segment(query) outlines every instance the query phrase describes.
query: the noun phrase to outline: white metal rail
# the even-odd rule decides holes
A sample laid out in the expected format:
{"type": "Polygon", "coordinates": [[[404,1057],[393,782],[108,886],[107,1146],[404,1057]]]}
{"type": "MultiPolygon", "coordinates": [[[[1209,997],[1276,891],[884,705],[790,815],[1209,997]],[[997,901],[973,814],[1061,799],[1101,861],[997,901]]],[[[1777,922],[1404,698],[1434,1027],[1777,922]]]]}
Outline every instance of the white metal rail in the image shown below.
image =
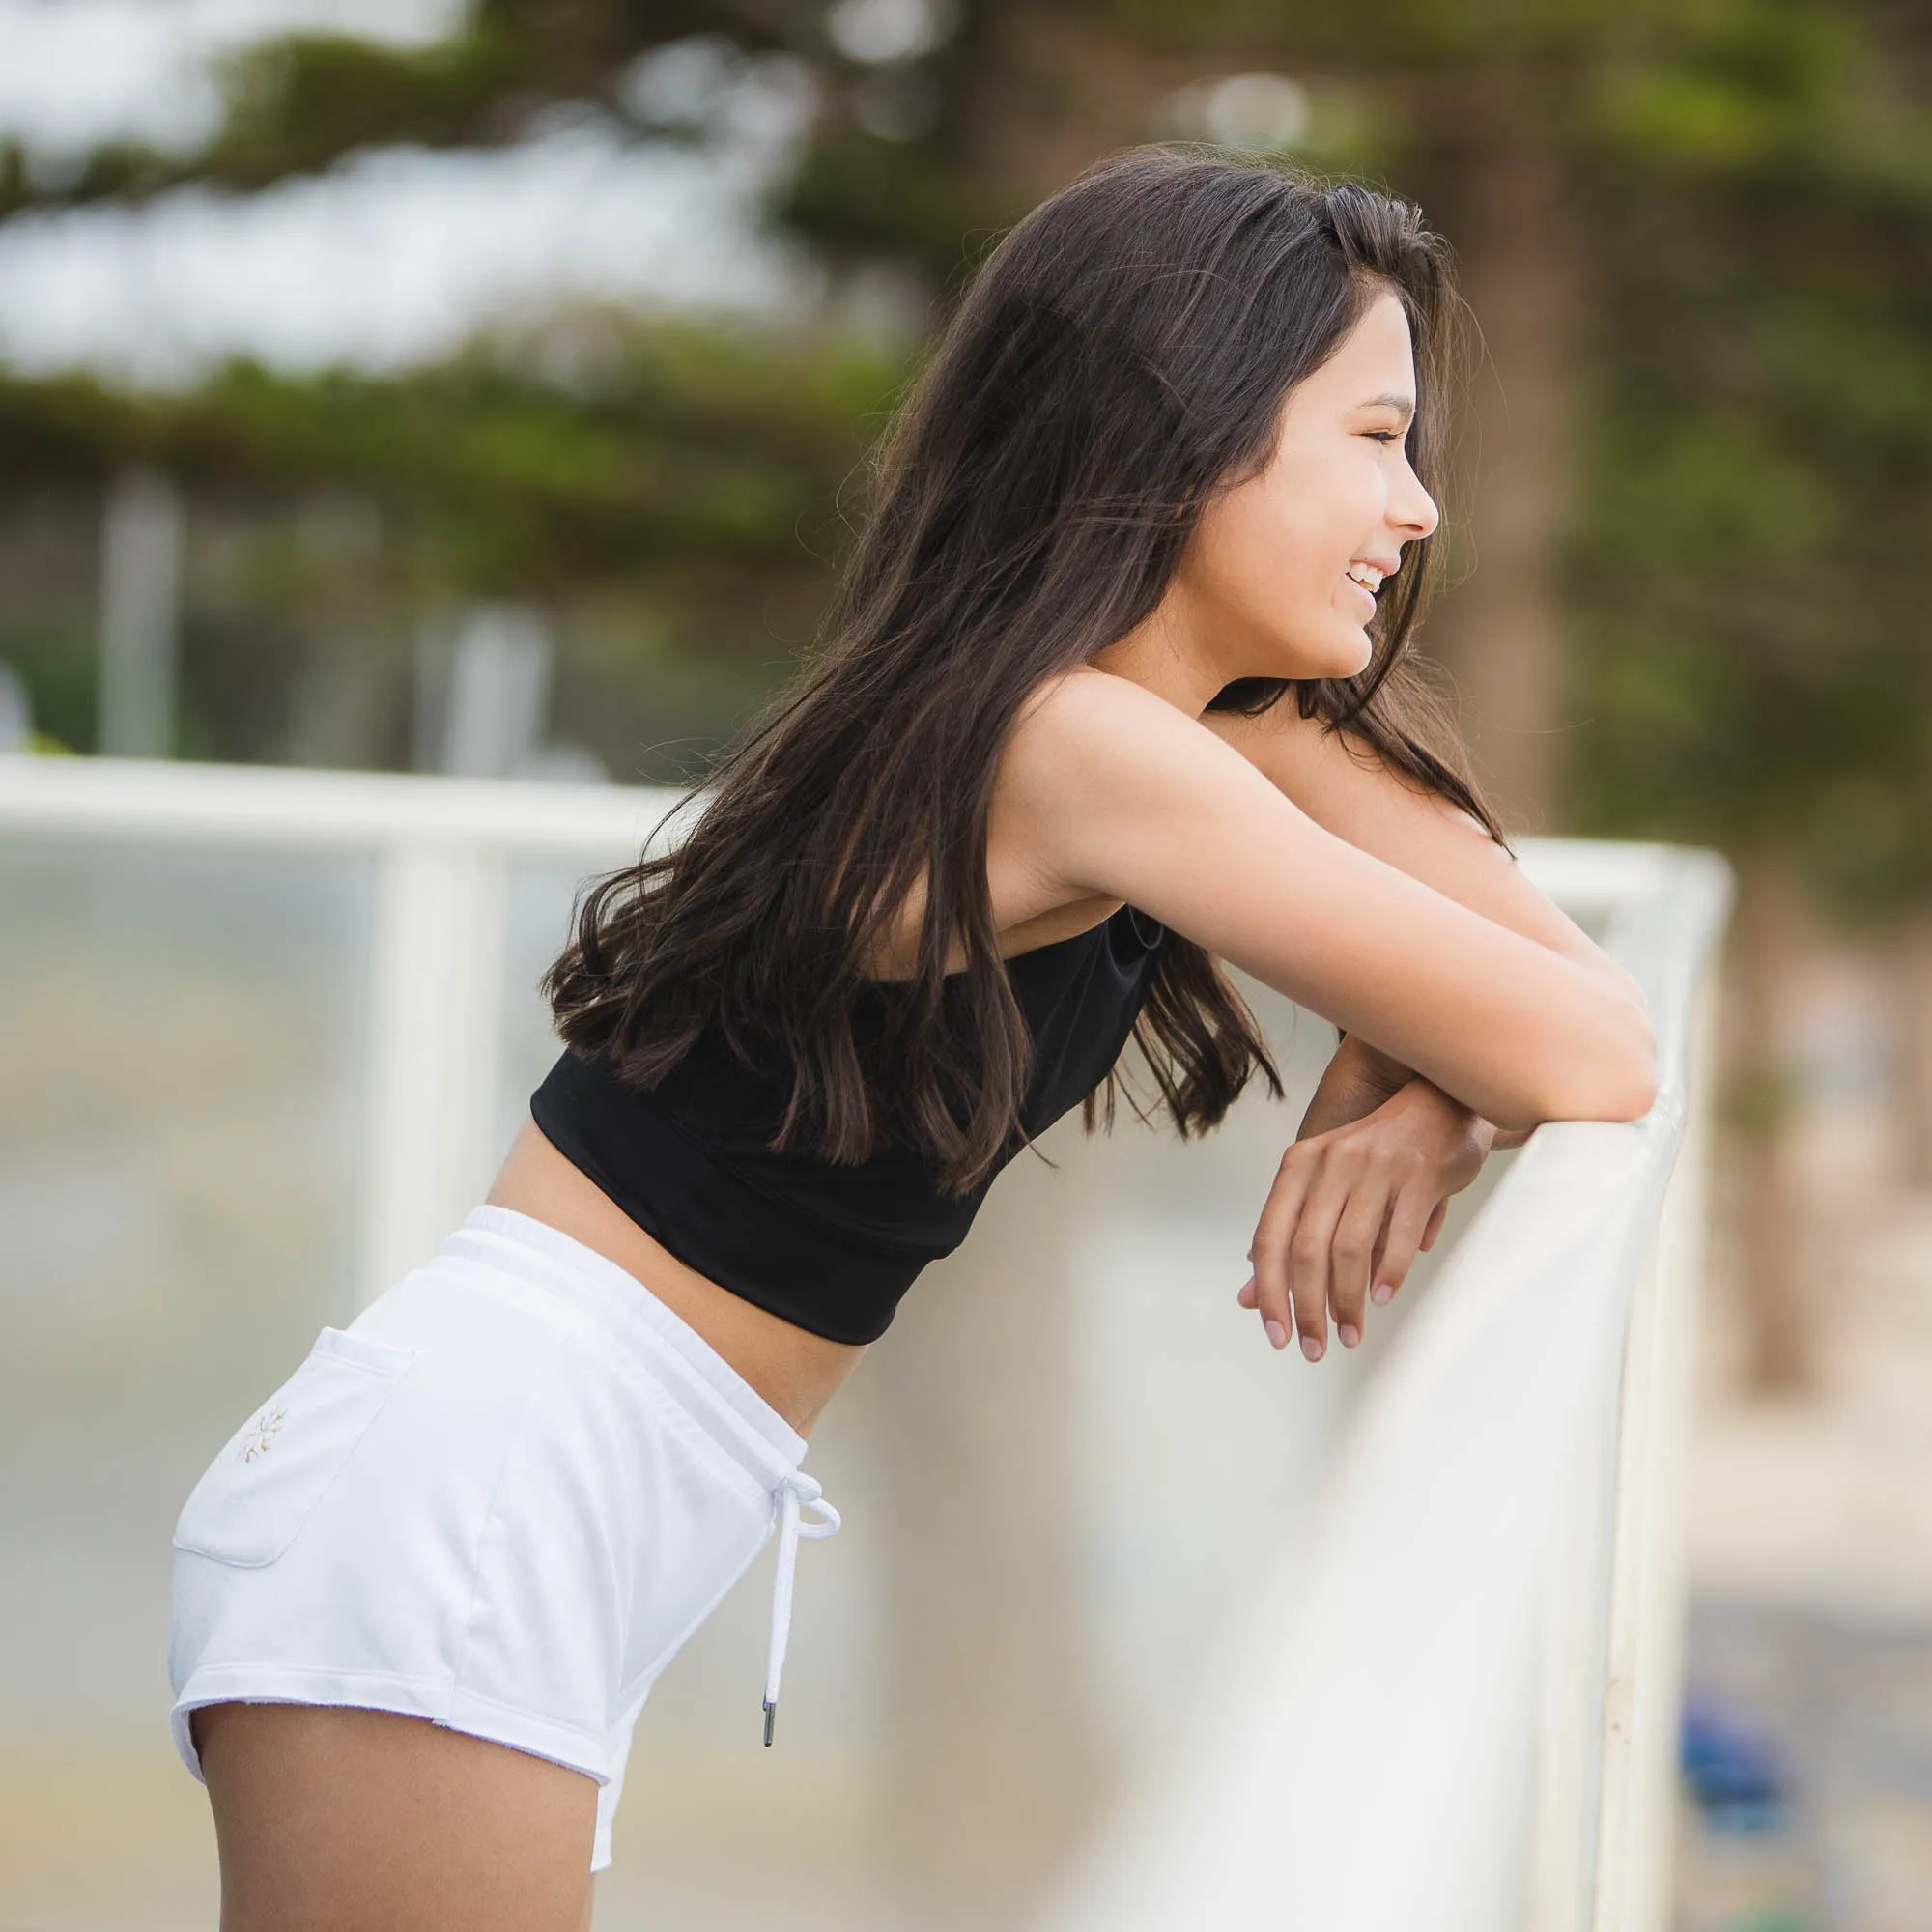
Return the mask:
{"type": "Polygon", "coordinates": [[[376,909],[371,950],[357,1226],[356,1296],[366,1301],[428,1256],[486,1188],[492,1160],[490,1089],[499,1050],[505,887],[508,867],[521,858],[565,860],[589,874],[632,860],[678,795],[657,790],[104,759],[0,758],[0,829],[211,847],[364,852],[376,867],[376,909]]]}
{"type": "Polygon", "coordinates": [[[1661,1932],[1666,1922],[1681,1596],[1675,1486],[1694,1327],[1714,957],[1729,898],[1728,871],[1713,855],[1667,848],[1530,841],[1524,865],[1572,914],[1592,919],[1643,985],[1658,1028],[1661,1096],[1641,1123],[1556,1123],[1540,1129],[1514,1161],[1416,1310],[1357,1412],[1325,1491],[1317,1532],[1263,1589],[1155,1780],[1133,1796],[1041,1923],[1052,1932],[1661,1932]]]}

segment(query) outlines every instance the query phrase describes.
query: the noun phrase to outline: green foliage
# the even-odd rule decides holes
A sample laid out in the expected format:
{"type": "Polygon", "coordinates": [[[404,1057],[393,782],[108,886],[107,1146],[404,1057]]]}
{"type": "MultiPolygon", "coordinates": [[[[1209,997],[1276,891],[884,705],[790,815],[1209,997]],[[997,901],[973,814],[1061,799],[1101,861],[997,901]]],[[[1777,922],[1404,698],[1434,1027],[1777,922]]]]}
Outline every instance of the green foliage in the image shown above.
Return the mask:
{"type": "Polygon", "coordinates": [[[774,219],[815,243],[833,260],[895,258],[916,264],[938,288],[956,287],[986,245],[1024,212],[947,162],[933,142],[910,143],[884,139],[853,127],[840,127],[815,141],[773,204],[774,219]]]}
{"type": "Polygon", "coordinates": [[[95,149],[70,177],[49,185],[35,186],[17,150],[0,152],[0,216],[35,207],[146,198],[189,182],[239,191],[259,189],[290,175],[320,171],[355,149],[399,140],[439,147],[501,139],[514,129],[501,105],[526,70],[514,38],[486,25],[469,36],[420,51],[397,51],[344,37],[298,36],[246,50],[233,60],[224,77],[225,119],[214,140],[201,153],[180,157],[128,142],[95,149]]]}
{"type": "Polygon", "coordinates": [[[1598,92],[1598,133],[1605,142],[1649,164],[1696,170],[1734,170],[1795,155],[1830,132],[1836,106],[1844,99],[1865,50],[1856,24],[1840,14],[1804,4],[1736,6],[1719,10],[1663,54],[1614,65],[1604,73],[1598,92]]]}
{"type": "Polygon", "coordinates": [[[31,209],[150,196],[188,181],[246,192],[297,174],[319,172],[362,148],[400,144],[440,148],[498,145],[519,138],[557,102],[591,100],[610,106],[624,67],[635,55],[683,36],[721,29],[744,45],[764,48],[785,44],[785,36],[730,7],[700,0],[629,0],[623,5],[575,5],[572,0],[483,0],[464,32],[423,48],[393,48],[332,34],[299,34],[247,47],[230,61],[222,76],[225,112],[218,133],[203,152],[185,156],[164,155],[137,144],[111,143],[95,150],[71,176],[44,185],[33,183],[18,147],[0,143],[0,218],[31,209]]]}
{"type": "Polygon", "coordinates": [[[514,87],[528,86],[533,77],[519,39],[487,18],[467,36],[423,49],[399,52],[347,37],[300,36],[247,50],[233,62],[226,78],[227,114],[220,135],[198,163],[200,172],[234,187],[256,187],[294,173],[318,171],[353,150],[404,138],[422,146],[446,147],[500,139],[507,128],[498,103],[514,87]]]}
{"type": "MultiPolygon", "coordinates": [[[[185,756],[392,762],[406,757],[412,654],[425,619],[479,597],[509,597],[544,608],[560,632],[557,730],[628,777],[678,780],[782,678],[814,629],[847,529],[839,502],[861,490],[860,462],[904,377],[899,359],[875,348],[783,339],[727,325],[641,326],[604,315],[551,325],[538,339],[477,345],[443,367],[381,378],[342,373],[303,380],[238,362],[185,394],[129,394],[79,376],[37,383],[0,377],[0,443],[16,457],[0,476],[0,512],[66,501],[92,526],[109,478],[132,460],[159,464],[182,482],[192,503],[179,752],[185,756]],[[305,751],[300,717],[319,689],[323,713],[348,711],[367,722],[305,751]],[[571,348],[568,383],[537,372],[571,348]]],[[[92,745],[95,657],[91,608],[57,613],[0,597],[0,655],[28,680],[37,719],[68,743],[92,745]]]]}
{"type": "Polygon", "coordinates": [[[1728,0],[1660,45],[1636,42],[1628,57],[1605,63],[1594,84],[1591,132],[1600,149],[1654,180],[1728,176],[1737,179],[1778,172],[1855,194],[1887,191],[1919,203],[1932,189],[1932,124],[1911,89],[1909,48],[1887,45],[1868,9],[1819,5],[1816,0],[1728,0]]]}
{"type": "Polygon", "coordinates": [[[638,327],[603,318],[603,369],[570,389],[544,379],[506,345],[479,345],[444,366],[387,378],[338,373],[303,380],[238,362],[185,394],[128,394],[82,376],[43,382],[0,377],[0,439],[15,458],[0,487],[17,499],[53,482],[98,487],[131,459],[160,465],[208,500],[296,500],[324,485],[367,497],[415,544],[426,580],[455,591],[529,595],[585,580],[618,579],[670,558],[756,567],[799,564],[801,530],[830,519],[832,502],[886,412],[902,372],[895,359],[872,349],[809,344],[789,348],[753,330],[693,324],[638,327]]]}
{"type": "Polygon", "coordinates": [[[1686,48],[1678,72],[1653,71],[1646,113],[1616,126],[1591,183],[1606,266],[1584,511],[1576,551],[1578,688],[1591,727],[1581,740],[1576,799],[1585,828],[1784,847],[1845,911],[1871,914],[1932,894],[1932,662],[1923,618],[1932,582],[1932,175],[1917,192],[1904,167],[1866,168],[1863,140],[1837,141],[1863,109],[1889,121],[1927,115],[1878,80],[1881,50],[1850,15],[1827,21],[1805,8],[1739,8],[1714,40],[1686,48]]]}
{"type": "Polygon", "coordinates": [[[1274,0],[1086,0],[1084,11],[1162,45],[1241,51],[1256,65],[1291,53],[1337,71],[1379,75],[1396,87],[1412,75],[1451,68],[1544,60],[1588,60],[1650,23],[1681,21],[1711,0],[1362,0],[1348,8],[1308,5],[1286,7],[1274,0]]]}
{"type": "Polygon", "coordinates": [[[9,665],[26,684],[36,729],[36,752],[51,748],[92,750],[95,741],[97,655],[85,613],[73,611],[50,611],[38,613],[34,620],[0,624],[0,662],[9,665]]]}

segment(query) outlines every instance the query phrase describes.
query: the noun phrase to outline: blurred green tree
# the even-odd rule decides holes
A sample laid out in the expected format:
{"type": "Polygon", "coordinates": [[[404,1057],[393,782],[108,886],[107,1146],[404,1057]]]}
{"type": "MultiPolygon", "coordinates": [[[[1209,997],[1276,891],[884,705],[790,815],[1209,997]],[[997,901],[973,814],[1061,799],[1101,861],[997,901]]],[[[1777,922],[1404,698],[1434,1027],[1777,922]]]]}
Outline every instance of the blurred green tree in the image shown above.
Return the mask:
{"type": "MultiPolygon", "coordinates": [[[[422,620],[468,599],[530,601],[569,624],[577,650],[577,715],[564,721],[626,776],[672,777],[771,688],[810,634],[844,530],[838,496],[891,408],[903,358],[866,343],[779,344],[757,330],[578,314],[536,331],[549,341],[482,341],[444,365],[399,375],[296,377],[239,362],[182,391],[125,392],[84,374],[36,380],[0,374],[0,505],[17,520],[52,499],[89,523],[112,478],[136,462],[162,468],[184,485],[209,547],[242,555],[204,572],[189,641],[221,633],[224,603],[243,628],[265,629],[290,686],[315,668],[308,660],[372,641],[387,664],[385,712],[407,705],[411,647],[422,620]],[[638,749],[636,686],[656,683],[673,730],[696,730],[698,743],[654,758],[638,749]],[[540,373],[561,337],[575,363],[568,383],[540,373]]],[[[184,749],[213,756],[285,756],[275,704],[249,727],[229,703],[250,680],[231,651],[188,684],[184,749]]],[[[54,692],[46,720],[84,745],[92,729],[62,668],[87,641],[54,630],[50,649],[0,636],[54,692]]],[[[406,755],[394,715],[369,745],[333,748],[355,763],[406,755]]]]}
{"type": "Polygon", "coordinates": [[[1894,1094],[1906,1178],[1932,1182],[1932,649],[1923,616],[1932,575],[1932,118],[1926,113],[1927,19],[1909,9],[1764,7],[1713,9],[1670,68],[1618,71],[1600,93],[1590,200],[1602,241],[1581,514],[1571,546],[1577,703],[1584,721],[1572,793],[1579,828],[1615,835],[1699,838],[1731,852],[1741,874],[1729,1008],[1738,1050],[1731,1115],[1747,1185],[1737,1231],[1754,1300],[1753,1364],[1763,1381],[1802,1382],[1816,1359],[1819,1264],[1790,1130],[1799,1096],[1778,1024],[1807,898],[1885,938],[1893,989],[1894,1094]]]}
{"type": "MultiPolygon", "coordinates": [[[[0,209],[151,193],[186,179],[248,190],[384,142],[469,147],[523,139],[566,104],[592,108],[639,138],[706,139],[704,100],[648,78],[651,57],[701,35],[735,58],[786,59],[810,75],[820,106],[796,166],[773,193],[772,218],[811,242],[836,274],[896,270],[919,302],[943,292],[1003,223],[1102,152],[1158,132],[1243,140],[1339,167],[1365,167],[1417,196],[1457,244],[1487,354],[1467,399],[1470,455],[1457,497],[1463,579],[1435,618],[1431,641],[1464,685],[1471,730],[1507,810],[1532,825],[1569,809],[1574,715],[1565,635],[1579,599],[1605,596],[1602,570],[1571,571],[1575,550],[1597,559],[1619,518],[1605,437],[1631,417],[1630,344],[1718,327],[1726,296],[1710,275],[1674,285],[1650,242],[1659,227],[1708,264],[1716,238],[1780,293],[1780,341],[1757,379],[1762,395],[1820,398],[1819,361],[1861,357],[1861,326],[1816,261],[1758,231],[1783,222],[1782,184],[1815,229],[1885,203],[1922,222],[1932,170],[1908,12],[1809,0],[1368,0],[1348,14],[1253,0],[895,0],[775,9],[741,0],[483,0],[463,35],[422,51],[307,35],[252,49],[227,73],[227,119],[204,154],[180,160],[122,147],[97,156],[61,186],[32,191],[20,157],[0,168],[0,209]],[[1275,79],[1259,114],[1243,74],[1275,79]],[[1693,234],[1699,216],[1722,216],[1723,238],[1693,234]]],[[[1750,471],[1704,411],[1678,437],[1706,469],[1750,471]]],[[[1864,322],[1910,369],[1913,321],[1875,291],[1864,322]]],[[[1583,779],[1593,813],[1613,787],[1622,751],[1583,779]]],[[[565,554],[538,574],[566,577],[582,561],[565,554]]],[[[1651,453],[1627,440],[1624,460],[1648,465],[1651,453]]]]}

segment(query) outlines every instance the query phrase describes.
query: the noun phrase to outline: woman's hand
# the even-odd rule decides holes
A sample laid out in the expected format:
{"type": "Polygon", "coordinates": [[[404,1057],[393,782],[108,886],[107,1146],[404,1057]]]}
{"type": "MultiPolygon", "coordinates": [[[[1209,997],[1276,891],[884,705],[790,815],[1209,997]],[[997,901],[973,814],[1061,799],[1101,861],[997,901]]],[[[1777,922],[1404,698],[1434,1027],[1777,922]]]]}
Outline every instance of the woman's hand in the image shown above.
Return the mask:
{"type": "Polygon", "coordinates": [[[1313,1362],[1325,1352],[1329,1312],[1345,1347],[1356,1346],[1363,1331],[1367,1299],[1385,1304],[1405,1280],[1416,1253],[1434,1244],[1448,1198],[1474,1179],[1496,1138],[1494,1126],[1432,1085],[1352,1040],[1345,1041],[1317,1089],[1296,1141],[1285,1154],[1249,1252],[1255,1274],[1239,1293],[1241,1305],[1260,1309],[1272,1346],[1285,1347],[1292,1332],[1299,1334],[1304,1354],[1313,1362]]]}

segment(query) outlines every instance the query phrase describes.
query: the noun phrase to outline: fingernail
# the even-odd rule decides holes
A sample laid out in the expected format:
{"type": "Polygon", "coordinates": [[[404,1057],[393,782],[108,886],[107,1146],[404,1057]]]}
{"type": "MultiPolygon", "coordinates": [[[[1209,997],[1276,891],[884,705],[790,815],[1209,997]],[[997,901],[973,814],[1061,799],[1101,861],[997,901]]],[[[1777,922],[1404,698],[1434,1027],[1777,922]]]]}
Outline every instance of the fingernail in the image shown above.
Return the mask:
{"type": "Polygon", "coordinates": [[[1382,1282],[1375,1285],[1371,1292],[1371,1298],[1378,1305],[1385,1305],[1392,1297],[1395,1289],[1388,1283],[1382,1282]]]}
{"type": "Polygon", "coordinates": [[[1338,1327],[1338,1337],[1344,1347],[1351,1349],[1358,1345],[1360,1338],[1359,1330],[1350,1324],[1343,1324],[1338,1327]]]}
{"type": "Polygon", "coordinates": [[[1323,1344],[1312,1335],[1302,1337],[1301,1348],[1305,1356],[1310,1363],[1319,1362],[1323,1352],[1323,1344]]]}
{"type": "Polygon", "coordinates": [[[1288,1339],[1287,1332],[1281,1323],[1271,1319],[1264,1321],[1264,1328],[1271,1346],[1278,1350],[1286,1346],[1288,1339]]]}

